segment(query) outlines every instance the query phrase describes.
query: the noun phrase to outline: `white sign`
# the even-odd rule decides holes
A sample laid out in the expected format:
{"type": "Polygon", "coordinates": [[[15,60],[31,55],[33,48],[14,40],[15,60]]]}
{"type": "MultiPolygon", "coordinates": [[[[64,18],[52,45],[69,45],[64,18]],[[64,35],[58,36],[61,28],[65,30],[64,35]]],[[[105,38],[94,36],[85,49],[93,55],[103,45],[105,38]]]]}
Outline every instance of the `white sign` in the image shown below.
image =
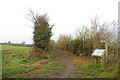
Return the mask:
{"type": "Polygon", "coordinates": [[[102,57],[102,56],[104,53],[105,49],[95,49],[95,51],[90,55],[94,56],[98,56],[102,57]]]}

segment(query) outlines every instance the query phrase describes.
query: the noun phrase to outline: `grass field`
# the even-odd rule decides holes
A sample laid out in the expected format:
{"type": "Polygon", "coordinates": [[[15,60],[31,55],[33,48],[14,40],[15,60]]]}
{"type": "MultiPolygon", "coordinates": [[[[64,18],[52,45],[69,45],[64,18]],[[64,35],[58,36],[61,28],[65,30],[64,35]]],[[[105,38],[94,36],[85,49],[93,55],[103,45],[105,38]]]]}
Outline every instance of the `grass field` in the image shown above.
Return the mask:
{"type": "MultiPolygon", "coordinates": [[[[26,59],[27,55],[28,57],[29,51],[30,49],[31,51],[32,47],[28,47],[14,46],[3,45],[2,48],[2,77],[5,78],[13,78],[17,77],[16,78],[20,76],[23,77],[24,77],[24,75],[22,76],[19,74],[25,74],[23,73],[28,72],[37,68],[39,67],[37,66],[33,66],[30,64],[33,64],[37,62],[41,62],[39,61],[43,62],[49,60],[49,59],[42,60],[39,58],[26,59]],[[10,54],[5,54],[8,53],[10,54]]],[[[48,77],[48,75],[46,75],[50,72],[48,72],[49,70],[50,68],[50,70],[53,74],[56,64],[59,65],[60,61],[56,61],[58,62],[51,63],[46,65],[43,70],[40,76],[43,77],[48,77]],[[46,71],[47,69],[48,71],[46,71]]],[[[47,53],[47,55],[48,58],[55,58],[56,55],[57,57],[57,51],[55,50],[53,50],[47,53]]],[[[56,69],[57,73],[58,72],[65,66],[61,67],[61,66],[57,68],[56,69]]]]}
{"type": "Polygon", "coordinates": [[[26,68],[29,66],[27,65],[31,62],[25,63],[27,62],[23,62],[25,57],[26,57],[28,53],[28,49],[29,50],[32,48],[28,47],[14,46],[2,45],[2,77],[5,78],[9,78],[11,75],[18,74],[22,73],[25,69],[26,68]],[[20,64],[25,64],[25,66],[20,66],[20,64]],[[5,54],[5,53],[9,53],[10,54],[5,54]]]}
{"type": "Polygon", "coordinates": [[[26,47],[16,46],[2,45],[2,52],[3,54],[8,53],[15,53],[16,51],[16,53],[25,51],[30,49],[30,47],[26,47]]]}

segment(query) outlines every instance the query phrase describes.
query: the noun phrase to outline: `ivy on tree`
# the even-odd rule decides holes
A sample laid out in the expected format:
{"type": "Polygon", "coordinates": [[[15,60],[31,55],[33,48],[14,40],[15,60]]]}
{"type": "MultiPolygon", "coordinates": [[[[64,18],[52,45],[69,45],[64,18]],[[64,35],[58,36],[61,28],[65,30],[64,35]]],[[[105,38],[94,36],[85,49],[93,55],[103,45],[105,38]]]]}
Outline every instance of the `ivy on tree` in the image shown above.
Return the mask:
{"type": "Polygon", "coordinates": [[[34,24],[34,33],[33,31],[34,37],[33,35],[34,46],[35,48],[39,48],[45,51],[48,51],[49,49],[50,37],[51,39],[52,33],[52,27],[55,25],[51,25],[50,27],[49,22],[49,16],[48,18],[47,14],[40,15],[38,14],[33,13],[32,9],[31,11],[30,9],[30,15],[29,13],[30,19],[28,20],[31,20],[34,24]]]}

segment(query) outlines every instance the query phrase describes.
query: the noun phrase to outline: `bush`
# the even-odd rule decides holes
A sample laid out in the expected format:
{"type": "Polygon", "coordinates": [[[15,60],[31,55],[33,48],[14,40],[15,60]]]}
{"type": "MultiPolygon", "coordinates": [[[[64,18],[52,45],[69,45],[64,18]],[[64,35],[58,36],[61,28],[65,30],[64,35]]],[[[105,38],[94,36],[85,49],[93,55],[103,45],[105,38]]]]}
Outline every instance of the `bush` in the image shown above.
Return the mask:
{"type": "Polygon", "coordinates": [[[29,58],[36,58],[34,57],[41,58],[47,58],[47,56],[45,52],[46,51],[42,51],[44,50],[38,48],[34,48],[34,49],[30,51],[29,58]]]}

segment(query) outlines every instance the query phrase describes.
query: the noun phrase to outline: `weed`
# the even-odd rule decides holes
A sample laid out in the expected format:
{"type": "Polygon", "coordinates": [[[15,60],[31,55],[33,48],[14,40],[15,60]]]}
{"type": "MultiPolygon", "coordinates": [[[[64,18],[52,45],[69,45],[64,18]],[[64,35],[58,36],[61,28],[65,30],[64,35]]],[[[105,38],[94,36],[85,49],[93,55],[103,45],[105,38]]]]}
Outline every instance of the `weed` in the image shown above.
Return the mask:
{"type": "Polygon", "coordinates": [[[84,65],[83,68],[84,72],[86,72],[86,76],[88,76],[88,75],[94,78],[114,78],[116,75],[115,71],[114,73],[114,69],[112,66],[112,69],[109,69],[109,67],[106,67],[99,64],[95,64],[90,62],[90,63],[84,65]],[[111,76],[111,74],[112,74],[112,75],[111,76]]]}

